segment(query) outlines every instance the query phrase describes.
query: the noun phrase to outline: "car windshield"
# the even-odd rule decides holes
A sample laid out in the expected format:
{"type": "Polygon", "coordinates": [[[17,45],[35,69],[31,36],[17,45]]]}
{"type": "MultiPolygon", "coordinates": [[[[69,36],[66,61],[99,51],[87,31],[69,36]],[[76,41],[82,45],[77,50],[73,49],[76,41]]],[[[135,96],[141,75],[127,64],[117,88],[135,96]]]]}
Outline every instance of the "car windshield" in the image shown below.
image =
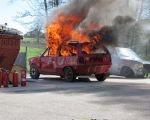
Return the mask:
{"type": "Polygon", "coordinates": [[[119,56],[119,57],[127,59],[136,60],[141,60],[141,58],[132,50],[128,48],[117,48],[117,52],[119,56]]]}

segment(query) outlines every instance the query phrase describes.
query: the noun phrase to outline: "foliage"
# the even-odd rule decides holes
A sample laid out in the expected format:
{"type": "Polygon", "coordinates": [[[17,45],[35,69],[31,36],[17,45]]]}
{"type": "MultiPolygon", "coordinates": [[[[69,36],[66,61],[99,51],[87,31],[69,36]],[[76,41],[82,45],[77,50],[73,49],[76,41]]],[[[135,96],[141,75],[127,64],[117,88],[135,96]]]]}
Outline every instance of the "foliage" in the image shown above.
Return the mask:
{"type": "MultiPolygon", "coordinates": [[[[24,37],[29,38],[33,38],[37,35],[37,31],[39,31],[35,29],[35,30],[30,31],[25,34],[24,33],[24,37]]],[[[45,38],[45,33],[44,33],[40,31],[39,32],[39,37],[41,38],[45,38]]]]}
{"type": "MultiPolygon", "coordinates": [[[[38,44],[40,43],[40,37],[45,37],[44,33],[40,32],[43,30],[44,32],[45,28],[45,23],[47,22],[49,14],[50,9],[54,7],[58,7],[63,1],[64,0],[30,0],[26,1],[24,0],[24,2],[26,2],[29,7],[24,11],[19,13],[18,14],[15,19],[15,21],[16,21],[27,27],[30,27],[31,31],[32,32],[34,33],[28,37],[34,37],[34,39],[35,37],[38,44]]],[[[10,2],[17,2],[14,0],[10,0],[10,2]]],[[[27,37],[29,36],[26,36],[27,34],[25,36],[27,37]]],[[[18,1],[20,0],[16,0],[18,1]]]]}
{"type": "Polygon", "coordinates": [[[143,0],[143,8],[141,14],[141,19],[150,19],[150,6],[149,8],[150,4],[150,1],[148,0],[143,0]]]}

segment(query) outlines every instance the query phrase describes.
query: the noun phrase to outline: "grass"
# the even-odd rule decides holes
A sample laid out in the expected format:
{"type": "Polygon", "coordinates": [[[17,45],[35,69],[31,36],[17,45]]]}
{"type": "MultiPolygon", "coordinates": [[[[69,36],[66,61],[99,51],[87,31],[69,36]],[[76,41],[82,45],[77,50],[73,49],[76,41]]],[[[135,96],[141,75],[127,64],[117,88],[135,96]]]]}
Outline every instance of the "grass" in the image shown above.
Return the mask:
{"type": "MultiPolygon", "coordinates": [[[[30,43],[34,42],[37,42],[36,38],[30,37],[24,37],[23,40],[23,42],[32,42],[30,43]]],[[[45,41],[45,38],[39,38],[39,41],[45,41]]]]}
{"type": "Polygon", "coordinates": [[[30,38],[24,37],[23,41],[26,42],[32,42],[36,40],[34,38],[30,38]]]}
{"type": "MultiPolygon", "coordinates": [[[[36,45],[37,47],[37,42],[35,38],[31,37],[32,38],[28,37],[24,37],[23,40],[23,42],[27,42],[28,44],[27,45],[31,46],[29,45],[34,46],[32,47],[28,47],[27,50],[27,62],[26,60],[27,64],[27,68],[29,71],[29,68],[28,59],[36,56],[40,56],[44,51],[46,49],[42,48],[34,48],[36,45]]],[[[20,50],[20,52],[26,52],[26,47],[22,47],[21,45],[20,50]]],[[[40,38],[40,41],[43,41],[41,40],[46,41],[42,38],[40,38]]]]}
{"type": "MultiPolygon", "coordinates": [[[[27,57],[30,58],[36,56],[38,56],[44,52],[44,49],[40,48],[34,48],[28,47],[27,50],[27,57]]],[[[25,47],[21,47],[20,52],[26,52],[26,48],[25,47]]]]}
{"type": "MultiPolygon", "coordinates": [[[[28,47],[27,50],[27,62],[26,60],[27,64],[27,68],[29,71],[29,68],[28,59],[36,56],[40,56],[44,51],[45,49],[38,48],[34,48],[28,47]]],[[[21,47],[20,50],[20,52],[26,52],[26,48],[25,47],[21,47]]]]}

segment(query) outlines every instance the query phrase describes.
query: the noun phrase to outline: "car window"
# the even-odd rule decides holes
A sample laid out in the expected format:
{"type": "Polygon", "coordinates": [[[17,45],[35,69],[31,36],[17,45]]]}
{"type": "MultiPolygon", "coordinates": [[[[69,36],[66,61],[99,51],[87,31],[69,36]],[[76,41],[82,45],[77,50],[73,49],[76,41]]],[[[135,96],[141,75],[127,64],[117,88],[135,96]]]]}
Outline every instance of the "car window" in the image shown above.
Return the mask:
{"type": "Polygon", "coordinates": [[[43,54],[42,56],[47,57],[51,56],[51,52],[52,50],[51,49],[47,49],[43,54]]]}
{"type": "Polygon", "coordinates": [[[128,48],[118,48],[117,51],[118,55],[122,58],[132,59],[137,60],[141,60],[141,58],[132,50],[128,48]]]}
{"type": "Polygon", "coordinates": [[[73,47],[73,46],[66,46],[66,47],[63,47],[60,49],[59,56],[66,56],[66,57],[69,57],[69,56],[76,56],[77,55],[77,50],[76,47],[73,47]],[[67,47],[67,48],[66,48],[67,47]]]}

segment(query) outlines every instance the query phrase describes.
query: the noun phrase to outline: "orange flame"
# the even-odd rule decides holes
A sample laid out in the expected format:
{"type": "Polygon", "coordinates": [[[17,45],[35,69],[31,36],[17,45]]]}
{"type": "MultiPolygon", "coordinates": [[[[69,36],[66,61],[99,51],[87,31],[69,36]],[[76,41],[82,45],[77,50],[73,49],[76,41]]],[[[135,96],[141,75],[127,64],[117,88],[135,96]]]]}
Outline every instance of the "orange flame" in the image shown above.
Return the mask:
{"type": "MultiPolygon", "coordinates": [[[[83,20],[83,17],[78,15],[64,16],[66,15],[61,14],[50,24],[48,24],[47,29],[47,47],[52,49],[52,53],[51,54],[52,56],[56,56],[57,52],[57,50],[59,47],[60,46],[62,47],[61,51],[61,55],[64,56],[71,56],[72,54],[76,54],[77,52],[73,46],[69,46],[68,43],[70,41],[76,41],[80,43],[88,42],[92,42],[92,44],[97,44],[93,42],[88,38],[88,37],[86,33],[81,31],[77,30],[77,28],[82,20],[83,20]]],[[[91,48],[89,46],[85,46],[81,49],[84,51],[88,54],[92,52],[91,48]]],[[[99,37],[95,38],[93,39],[99,39],[99,37]]]]}

